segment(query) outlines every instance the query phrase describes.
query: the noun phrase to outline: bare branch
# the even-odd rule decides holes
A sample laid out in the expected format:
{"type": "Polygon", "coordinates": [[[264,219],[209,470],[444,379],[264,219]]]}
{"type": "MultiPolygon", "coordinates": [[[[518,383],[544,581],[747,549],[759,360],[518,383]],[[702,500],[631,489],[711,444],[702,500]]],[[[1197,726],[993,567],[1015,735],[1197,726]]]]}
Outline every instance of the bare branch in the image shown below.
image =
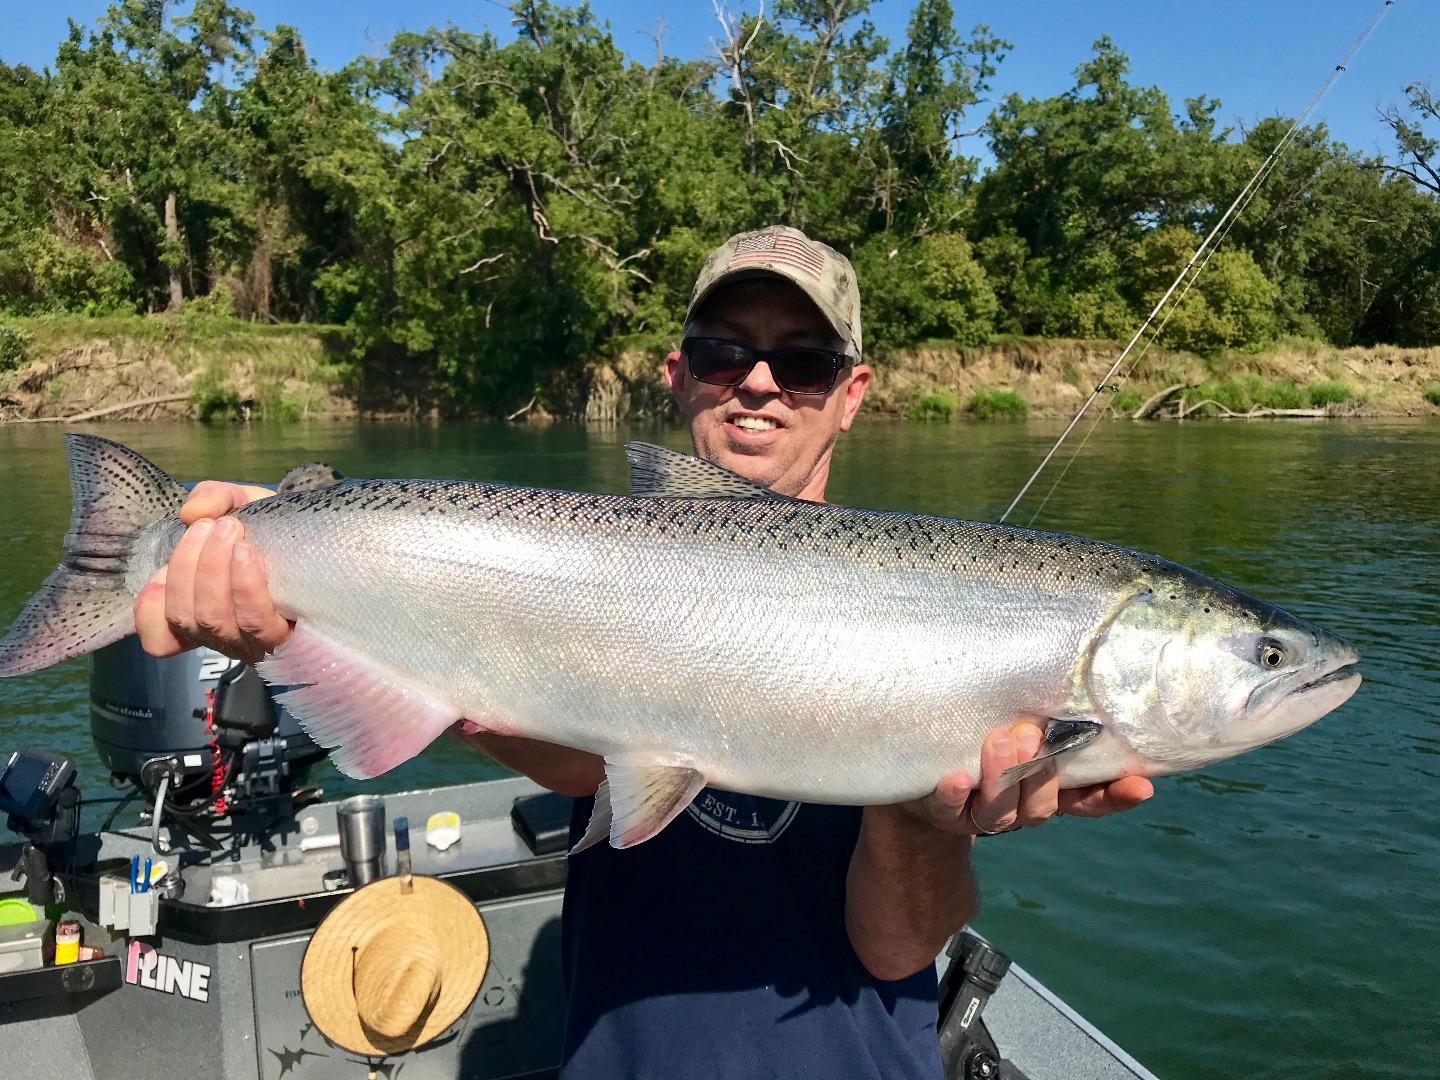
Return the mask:
{"type": "Polygon", "coordinates": [[[787,170],[798,175],[798,171],[794,167],[793,162],[808,163],[808,159],[805,158],[796,151],[786,145],[778,139],[766,138],[763,142],[774,147],[779,155],[784,166],[787,170]]]}
{"type": "Polygon", "coordinates": [[[753,153],[756,110],[743,74],[743,68],[747,62],[749,51],[764,22],[763,1],[750,35],[742,45],[738,38],[740,26],[727,6],[722,6],[720,0],[712,0],[712,8],[725,36],[725,43],[717,46],[718,59],[728,72],[732,86],[745,112],[747,132],[746,141],[752,148],[752,172],[754,163],[753,153]]]}
{"type": "Polygon", "coordinates": [[[467,274],[473,272],[483,266],[492,264],[506,257],[510,253],[506,252],[501,252],[494,255],[482,258],[471,265],[460,270],[459,274],[467,274]]]}
{"type": "Polygon", "coordinates": [[[664,33],[671,28],[665,21],[663,16],[657,20],[653,30],[640,30],[639,33],[652,39],[655,46],[655,63],[649,70],[647,81],[648,88],[652,90],[655,88],[664,59],[663,44],[664,33]]]}

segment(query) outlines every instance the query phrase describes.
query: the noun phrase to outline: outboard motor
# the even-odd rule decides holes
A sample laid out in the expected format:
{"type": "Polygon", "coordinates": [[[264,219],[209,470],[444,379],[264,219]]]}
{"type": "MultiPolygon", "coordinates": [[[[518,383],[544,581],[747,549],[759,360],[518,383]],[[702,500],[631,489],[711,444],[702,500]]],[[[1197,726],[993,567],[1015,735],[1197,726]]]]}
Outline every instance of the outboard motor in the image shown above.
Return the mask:
{"type": "Polygon", "coordinates": [[[166,776],[169,805],[183,812],[222,816],[235,809],[278,798],[302,782],[307,769],[327,753],[305,734],[293,716],[275,703],[268,688],[252,668],[205,648],[164,659],[150,658],[132,636],[93,654],[90,683],[91,734],[101,760],[118,783],[133,783],[152,797],[166,776]]]}

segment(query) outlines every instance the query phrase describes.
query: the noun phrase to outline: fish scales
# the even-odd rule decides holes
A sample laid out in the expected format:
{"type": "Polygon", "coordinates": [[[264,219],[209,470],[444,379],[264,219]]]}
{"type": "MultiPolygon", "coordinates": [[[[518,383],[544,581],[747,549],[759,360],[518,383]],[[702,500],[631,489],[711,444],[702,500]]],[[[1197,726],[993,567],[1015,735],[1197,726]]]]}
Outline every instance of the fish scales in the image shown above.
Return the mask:
{"type": "MultiPolygon", "coordinates": [[[[1272,606],[1158,557],[1085,539],[949,519],[820,505],[776,496],[718,467],[658,447],[630,446],[635,497],[434,481],[364,481],[255,501],[235,512],[264,563],[277,610],[298,623],[295,635],[259,668],[269,681],[296,686],[282,698],[352,776],[376,775],[414,753],[461,716],[497,733],[528,736],[604,755],[608,777],[586,843],[608,832],[617,847],[641,842],[664,826],[704,782],[757,795],[822,802],[887,803],[923,795],[956,768],[977,775],[982,738],[1026,715],[1046,726],[1046,747],[1068,787],[1134,773],[1157,775],[1218,760],[1299,729],[1343,702],[1360,683],[1350,645],[1272,606]]],[[[0,642],[0,675],[23,673],[114,640],[128,629],[129,603],[185,532],[174,514],[185,492],[133,451],[91,436],[67,436],[77,491],[66,558],[0,642]]],[[[1037,761],[1008,771],[1007,783],[1041,766],[1037,761]]]]}
{"type": "Polygon", "coordinates": [[[1112,605],[1117,584],[1143,571],[1131,554],[1079,540],[1058,556],[1038,553],[1037,535],[1021,530],[789,501],[636,499],[485,485],[374,481],[254,502],[237,513],[260,551],[287,554],[266,559],[276,606],[350,649],[381,656],[401,678],[447,689],[459,711],[521,733],[607,754],[645,744],[693,759],[720,786],[812,800],[892,801],[921,794],[952,768],[978,769],[978,745],[986,732],[1020,714],[1043,714],[1065,704],[1076,654],[1112,605]],[[355,566],[362,589],[335,589],[334,566],[355,566]],[[362,567],[381,564],[389,570],[371,586],[362,567]],[[1015,656],[1028,658],[1017,679],[1015,656]]]}

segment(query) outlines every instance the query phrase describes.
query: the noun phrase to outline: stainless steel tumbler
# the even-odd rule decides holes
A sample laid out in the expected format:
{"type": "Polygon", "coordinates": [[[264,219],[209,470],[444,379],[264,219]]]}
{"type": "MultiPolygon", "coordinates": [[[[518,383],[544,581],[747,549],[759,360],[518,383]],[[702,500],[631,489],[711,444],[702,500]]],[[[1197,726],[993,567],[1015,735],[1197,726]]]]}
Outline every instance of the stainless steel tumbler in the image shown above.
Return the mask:
{"type": "Polygon", "coordinates": [[[384,802],[380,796],[367,794],[351,797],[336,806],[337,829],[340,849],[351,887],[358,888],[380,878],[384,873],[383,865],[386,848],[385,815],[384,802]]]}

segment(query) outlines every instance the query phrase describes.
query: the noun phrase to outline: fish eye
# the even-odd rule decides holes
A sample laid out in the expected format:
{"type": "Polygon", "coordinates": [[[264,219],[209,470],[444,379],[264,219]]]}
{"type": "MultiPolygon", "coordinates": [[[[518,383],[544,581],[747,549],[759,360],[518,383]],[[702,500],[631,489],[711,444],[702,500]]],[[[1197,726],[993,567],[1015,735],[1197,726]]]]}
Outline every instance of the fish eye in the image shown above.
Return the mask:
{"type": "Polygon", "coordinates": [[[1276,670],[1284,663],[1285,657],[1284,650],[1272,643],[1265,643],[1260,646],[1258,653],[1258,663],[1267,670],[1276,670]]]}

